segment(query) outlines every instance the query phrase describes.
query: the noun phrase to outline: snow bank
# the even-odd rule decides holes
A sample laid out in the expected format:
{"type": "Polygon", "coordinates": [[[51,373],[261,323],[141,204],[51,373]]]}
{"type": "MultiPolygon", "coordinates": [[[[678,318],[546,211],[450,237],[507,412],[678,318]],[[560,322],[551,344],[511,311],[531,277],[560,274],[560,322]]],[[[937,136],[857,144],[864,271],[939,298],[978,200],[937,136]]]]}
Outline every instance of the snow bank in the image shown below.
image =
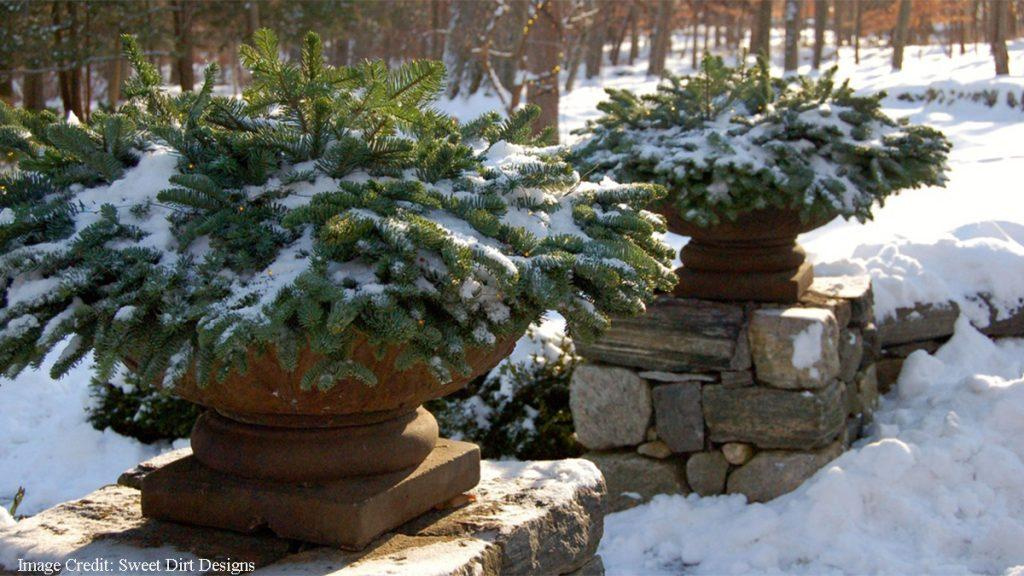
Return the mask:
{"type": "MultiPolygon", "coordinates": [[[[25,498],[16,513],[30,515],[64,501],[81,496],[103,485],[115,482],[119,473],[170,448],[168,443],[146,445],[108,430],[98,431],[88,423],[85,409],[90,403],[88,384],[90,380],[91,356],[63,378],[55,381],[48,376],[50,368],[57,355],[50,353],[41,370],[27,370],[15,380],[0,378],[0,500],[0,508],[8,506],[19,488],[25,487],[25,498]]],[[[0,527],[4,521],[0,514],[0,527]]]]}
{"type": "Polygon", "coordinates": [[[870,437],[823,469],[799,489],[770,503],[747,505],[742,495],[709,498],[660,496],[647,505],[609,516],[600,552],[610,574],[637,573],[658,574],[740,574],[753,573],[842,574],[919,574],[1010,573],[1024,568],[1024,434],[1024,340],[994,342],[979,334],[963,316],[952,339],[933,356],[920,351],[909,356],[898,384],[898,399],[885,399],[870,437]]]}
{"type": "Polygon", "coordinates": [[[893,317],[898,308],[913,308],[916,304],[955,302],[976,327],[986,327],[989,323],[989,306],[978,296],[984,294],[1000,319],[1004,319],[1024,305],[1024,226],[1011,223],[986,222],[962,227],[933,241],[916,241],[897,239],[886,243],[863,245],[856,248],[851,257],[815,264],[816,274],[823,275],[871,274],[875,298],[875,315],[878,322],[893,317]]]}

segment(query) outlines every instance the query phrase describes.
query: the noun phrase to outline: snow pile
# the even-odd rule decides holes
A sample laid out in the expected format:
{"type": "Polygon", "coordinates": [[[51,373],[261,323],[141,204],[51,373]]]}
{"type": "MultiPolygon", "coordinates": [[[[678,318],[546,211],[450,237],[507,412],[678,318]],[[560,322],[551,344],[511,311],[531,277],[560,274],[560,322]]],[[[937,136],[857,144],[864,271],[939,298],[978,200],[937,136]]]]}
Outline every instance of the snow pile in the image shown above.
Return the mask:
{"type": "Polygon", "coordinates": [[[743,574],[750,573],[861,574],[1010,573],[1024,565],[1024,440],[1024,340],[994,342],[979,334],[963,316],[952,339],[933,356],[921,351],[909,356],[898,384],[898,399],[884,399],[872,436],[824,468],[798,490],[769,503],[748,505],[740,495],[711,498],[660,496],[647,505],[609,516],[600,552],[609,573],[680,574],[743,574]]]}
{"type": "Polygon", "coordinates": [[[876,320],[882,321],[893,316],[898,308],[913,308],[917,304],[954,302],[976,327],[987,327],[990,320],[990,305],[996,313],[996,320],[1004,319],[1024,305],[1024,226],[1007,223],[989,222],[965,227],[932,241],[915,241],[899,239],[884,243],[863,245],[856,248],[851,257],[829,262],[815,264],[816,274],[824,275],[871,274],[874,292],[876,320]],[[988,299],[988,303],[981,299],[982,294],[988,299]]]}
{"type": "MultiPolygon", "coordinates": [[[[16,512],[20,515],[31,515],[68,499],[81,496],[103,485],[113,483],[121,472],[172,447],[165,443],[146,445],[108,430],[99,432],[88,423],[85,408],[90,402],[88,386],[92,361],[88,359],[59,380],[50,379],[48,372],[57,354],[51,353],[40,370],[26,371],[15,381],[0,378],[0,439],[0,508],[8,507],[19,487],[26,488],[24,500],[16,512]]],[[[4,522],[0,513],[0,526],[4,522]]]]}

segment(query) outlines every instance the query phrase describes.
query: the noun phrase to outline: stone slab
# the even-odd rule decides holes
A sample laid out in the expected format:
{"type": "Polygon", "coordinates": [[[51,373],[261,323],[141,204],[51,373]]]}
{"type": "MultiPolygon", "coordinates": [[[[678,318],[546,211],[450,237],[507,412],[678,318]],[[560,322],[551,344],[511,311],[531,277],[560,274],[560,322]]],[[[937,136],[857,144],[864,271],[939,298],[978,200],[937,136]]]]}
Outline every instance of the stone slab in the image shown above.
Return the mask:
{"type": "Polygon", "coordinates": [[[683,382],[655,386],[652,391],[656,430],[659,438],[664,441],[673,452],[678,453],[698,451],[704,449],[704,420],[701,405],[701,384],[694,382],[683,382]]]}
{"type": "MultiPolygon", "coordinates": [[[[594,554],[603,533],[603,509],[604,483],[599,471],[588,461],[572,459],[552,462],[483,462],[481,483],[463,501],[430,512],[377,539],[363,551],[353,552],[334,548],[305,546],[264,533],[251,535],[148,519],[140,514],[140,491],[124,486],[106,486],[79,500],[64,503],[0,530],[0,573],[17,568],[17,558],[45,561],[100,558],[112,562],[115,574],[118,560],[159,561],[164,574],[168,572],[167,557],[193,563],[194,570],[178,573],[198,573],[201,560],[250,564],[241,571],[263,575],[342,576],[389,574],[396,576],[417,576],[425,573],[460,575],[576,574],[602,576],[604,567],[594,554]]],[[[129,476],[144,477],[154,468],[143,466],[129,476]]]]}
{"type": "Polygon", "coordinates": [[[737,493],[744,494],[750,502],[765,502],[794,490],[821,468],[841,454],[844,446],[838,441],[826,447],[812,452],[767,451],[758,453],[745,465],[732,472],[728,478],[727,493],[732,494],[737,493]]]}
{"type": "Polygon", "coordinates": [[[755,372],[757,380],[778,388],[789,389],[815,389],[824,387],[840,373],[839,345],[839,329],[834,315],[828,309],[820,308],[789,307],[785,308],[766,308],[755,311],[752,315],[749,327],[749,335],[755,372]]]}
{"type": "Polygon", "coordinates": [[[883,348],[893,345],[949,337],[953,332],[955,323],[960,313],[958,305],[954,301],[938,305],[923,304],[910,308],[903,308],[896,310],[895,315],[886,318],[878,323],[879,339],[883,348]]]}
{"type": "Polygon", "coordinates": [[[610,327],[600,339],[590,343],[576,342],[576,352],[587,360],[613,365],[634,367],[647,371],[684,372],[699,372],[707,370],[744,370],[749,368],[749,352],[740,343],[745,314],[743,305],[676,298],[671,296],[659,296],[648,308],[646,313],[638,317],[614,318],[610,327]]]}
{"type": "Polygon", "coordinates": [[[625,368],[584,364],[574,369],[570,384],[570,408],[578,441],[584,446],[594,451],[638,444],[644,441],[652,413],[651,391],[648,383],[633,371],[625,368]]]}
{"type": "Polygon", "coordinates": [[[704,497],[722,494],[725,489],[727,476],[729,468],[729,464],[722,453],[718,451],[703,452],[692,455],[687,462],[686,467],[687,482],[694,492],[704,497]]]}
{"type": "Polygon", "coordinates": [[[658,494],[685,494],[690,492],[685,479],[685,473],[682,461],[676,457],[663,460],[652,459],[632,452],[590,452],[583,455],[600,469],[607,485],[606,508],[608,512],[616,512],[637,506],[658,494]]]}
{"type": "Polygon", "coordinates": [[[814,391],[794,391],[778,390],[765,387],[754,387],[730,389],[723,386],[703,386],[702,397],[705,418],[712,442],[749,442],[761,448],[805,449],[827,445],[837,437],[845,422],[847,408],[844,384],[834,380],[828,387],[814,391]]]}
{"type": "Polygon", "coordinates": [[[350,549],[361,549],[379,535],[472,488],[479,482],[480,449],[474,444],[442,439],[424,462],[413,470],[384,475],[357,477],[322,483],[280,483],[229,476],[206,467],[190,456],[171,462],[142,478],[142,512],[145,517],[252,533],[266,528],[280,537],[350,549]]]}
{"type": "Polygon", "coordinates": [[[872,322],[874,318],[873,305],[874,301],[870,275],[852,275],[843,276],[816,277],[808,291],[808,295],[818,295],[845,300],[850,303],[850,311],[849,324],[854,327],[862,327],[872,322]]]}

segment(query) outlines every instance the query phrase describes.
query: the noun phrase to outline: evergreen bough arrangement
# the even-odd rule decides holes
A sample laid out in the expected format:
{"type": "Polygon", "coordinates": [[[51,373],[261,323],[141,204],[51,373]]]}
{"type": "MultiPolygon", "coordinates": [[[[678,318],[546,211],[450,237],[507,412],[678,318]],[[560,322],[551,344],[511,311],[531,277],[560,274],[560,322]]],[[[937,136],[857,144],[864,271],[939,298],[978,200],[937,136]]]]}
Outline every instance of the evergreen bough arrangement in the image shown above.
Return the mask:
{"type": "Polygon", "coordinates": [[[871,217],[872,204],[901,189],[944,184],[949,142],[938,130],[891,119],[880,110],[884,93],[858,97],[846,82],[836,86],[833,68],[816,80],[802,75],[772,79],[766,65],[727,67],[719,57],[705,57],[698,75],[667,77],[653,94],[639,96],[625,90],[607,89],[610,99],[597,106],[604,114],[582,131],[589,136],[572,150],[572,160],[587,179],[598,181],[607,175],[620,182],[643,182],[665,184],[682,219],[701,226],[715,225],[723,218],[734,221],[739,214],[766,208],[797,209],[804,221],[842,216],[863,221],[871,217]]]}
{"type": "Polygon", "coordinates": [[[463,125],[429,107],[444,82],[441,64],[419,60],[391,70],[379,61],[338,68],[324,65],[319,37],[308,35],[299,62],[282,61],[274,34],[263,29],[241,53],[253,81],[240,100],[213,95],[216,66],[208,67],[201,91],[172,95],[160,89],[160,76],[129,37],[124,46],[137,74],[124,87],[127,103],[116,112],[94,114],[88,123],[0,107],[0,150],[15,167],[0,174],[0,370],[10,377],[28,365],[39,366],[48,350],[68,340],[51,373],[58,378],[93,350],[96,376],[105,381],[128,363],[139,380],[172,386],[190,374],[202,385],[246,369],[247,352],[273,349],[285,369],[294,371],[300,350],[307,346],[324,358],[303,376],[304,387],[325,389],[346,377],[376,384],[372,368],[353,361],[349,352],[360,337],[380,346],[403,346],[398,368],[424,363],[442,383],[467,370],[466,353],[521,331],[549,308],[562,313],[575,337],[588,337],[607,324],[607,314],[639,313],[656,290],[672,287],[671,250],[655,238],[665,222],[643,208],[665,192],[658,186],[582,184],[572,169],[529,135],[537,110],[528,108],[503,120],[493,113],[463,125]]]}

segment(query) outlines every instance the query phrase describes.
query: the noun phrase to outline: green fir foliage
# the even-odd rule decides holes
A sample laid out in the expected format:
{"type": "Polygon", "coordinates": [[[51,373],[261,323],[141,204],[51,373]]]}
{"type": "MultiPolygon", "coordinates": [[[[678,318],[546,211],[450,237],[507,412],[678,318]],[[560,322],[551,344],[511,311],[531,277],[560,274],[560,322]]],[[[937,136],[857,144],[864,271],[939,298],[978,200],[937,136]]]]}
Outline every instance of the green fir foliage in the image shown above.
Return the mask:
{"type": "MultiPolygon", "coordinates": [[[[422,362],[442,383],[468,370],[466,353],[520,333],[545,310],[559,310],[574,337],[588,338],[607,325],[609,315],[639,313],[657,290],[672,288],[671,250],[655,238],[665,228],[663,219],[643,209],[665,195],[660,186],[581,183],[573,169],[531,134],[537,109],[528,107],[504,119],[493,113],[464,125],[430,107],[444,83],[442,64],[417,60],[392,68],[378,61],[337,68],[324,63],[319,37],[308,35],[297,61],[284,60],[273,32],[261,29],[241,54],[253,80],[241,99],[217,96],[212,88],[217,69],[211,64],[199,91],[171,94],[160,88],[160,77],[131,37],[124,37],[125,53],[137,72],[125,85],[126,105],[84,123],[0,106],[0,150],[16,167],[0,176],[0,370],[10,377],[27,366],[37,366],[55,345],[64,347],[51,372],[59,377],[92,351],[97,381],[106,383],[128,365],[139,381],[167,389],[188,376],[204,386],[246,369],[247,353],[273,347],[283,368],[294,370],[299,351],[308,345],[321,359],[301,380],[307,388],[329,388],[344,378],[375,384],[373,368],[353,361],[349,352],[359,337],[383,347],[401,346],[400,368],[422,362]]],[[[135,402],[131,397],[105,394],[117,404],[135,402]]]]}
{"type": "Polygon", "coordinates": [[[944,184],[949,142],[938,130],[891,119],[880,110],[884,92],[860,97],[847,83],[837,84],[834,68],[816,79],[806,76],[771,77],[766,64],[728,66],[718,57],[706,56],[698,74],[667,77],[653,94],[637,95],[626,90],[608,89],[608,99],[597,106],[603,115],[580,132],[588,136],[571,151],[570,159],[586,177],[599,182],[606,174],[621,182],[661,183],[671,191],[673,204],[684,219],[705,226],[754,210],[772,207],[798,210],[806,221],[840,216],[870,219],[873,204],[902,189],[944,184]]]}

